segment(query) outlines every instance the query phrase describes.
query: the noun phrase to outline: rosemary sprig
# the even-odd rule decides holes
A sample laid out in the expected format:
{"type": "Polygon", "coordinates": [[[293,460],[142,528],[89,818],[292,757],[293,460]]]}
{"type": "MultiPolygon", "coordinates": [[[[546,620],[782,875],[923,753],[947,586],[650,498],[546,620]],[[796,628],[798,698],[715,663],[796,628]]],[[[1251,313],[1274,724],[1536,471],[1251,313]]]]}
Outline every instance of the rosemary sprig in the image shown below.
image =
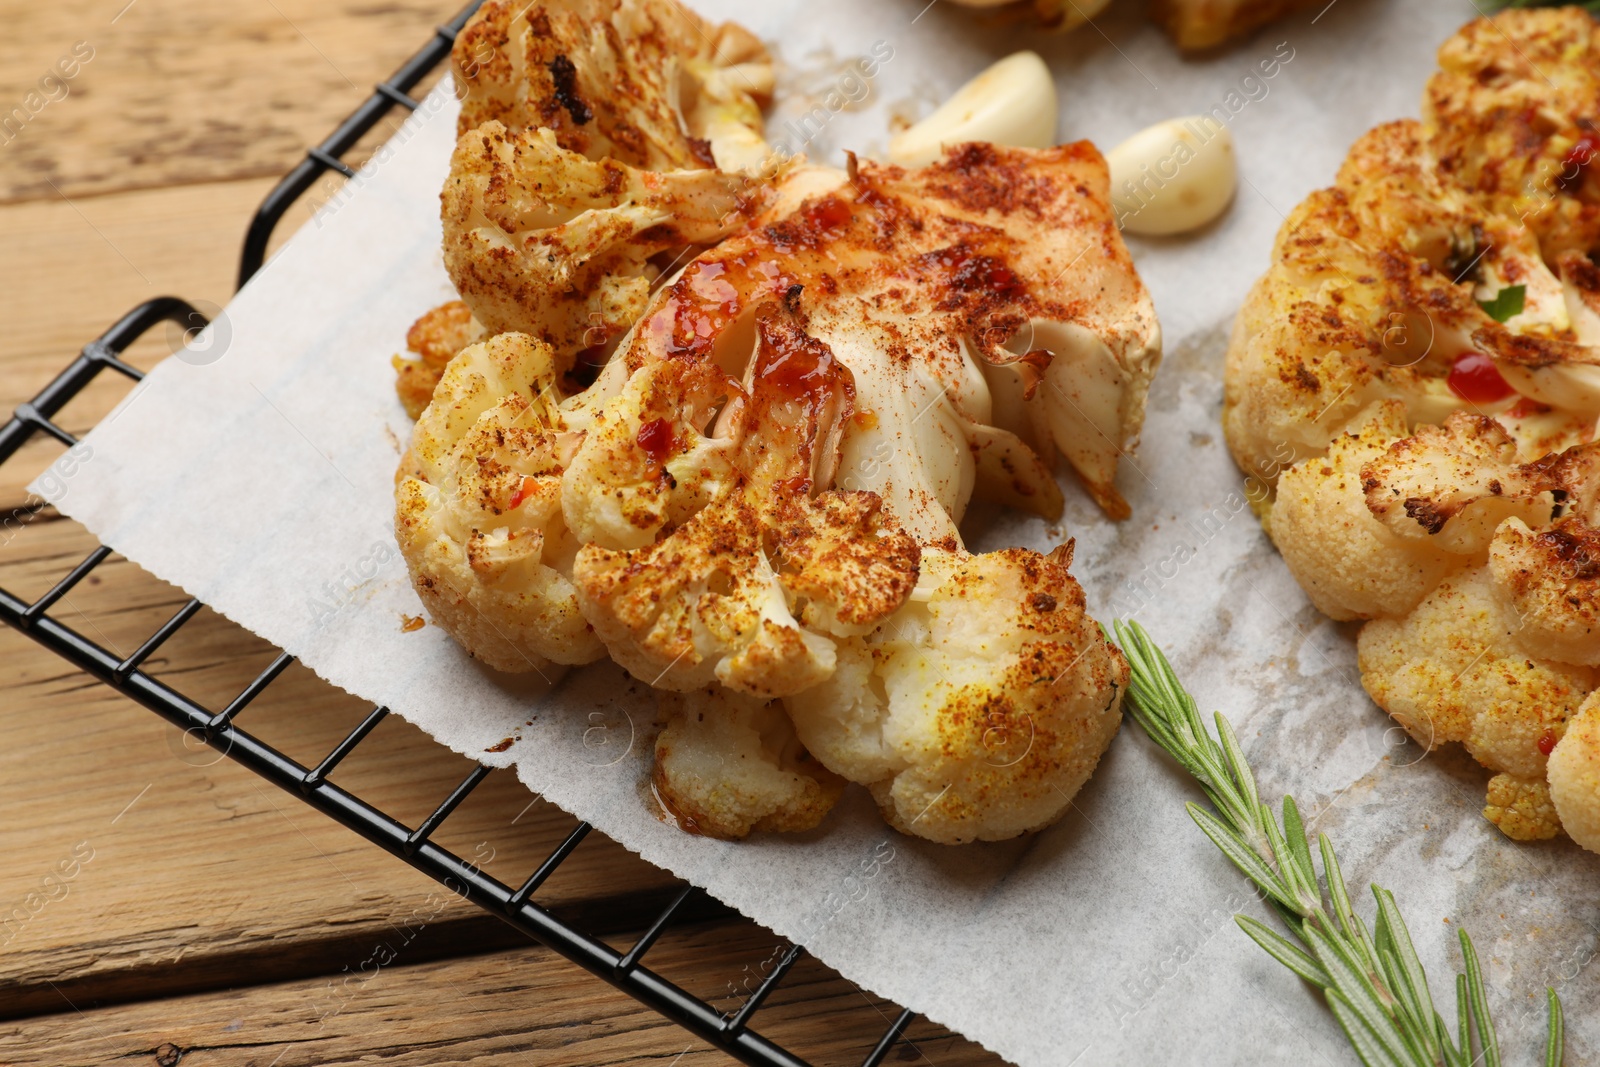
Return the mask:
{"type": "MultiPolygon", "coordinates": [[[[1281,822],[1259,795],[1255,778],[1226,717],[1215,713],[1216,735],[1210,733],[1165,656],[1139,624],[1117,620],[1114,630],[1133,671],[1128,702],[1134,718],[1198,783],[1213,809],[1190,802],[1187,810],[1203,832],[1272,902],[1291,938],[1246,915],[1234,917],[1240,928],[1271,956],[1302,979],[1318,987],[1361,1061],[1369,1067],[1501,1067],[1501,1052],[1487,1002],[1482,969],[1468,934],[1458,931],[1465,972],[1456,976],[1455,1034],[1435,1007],[1425,974],[1392,893],[1373,885],[1376,909],[1372,932],[1354,910],[1333,846],[1325,834],[1316,835],[1322,871],[1319,879],[1300,813],[1291,796],[1283,796],[1281,822]]],[[[1564,1021],[1558,996],[1547,987],[1549,1022],[1545,1060],[1547,1067],[1561,1067],[1564,1021]]]]}

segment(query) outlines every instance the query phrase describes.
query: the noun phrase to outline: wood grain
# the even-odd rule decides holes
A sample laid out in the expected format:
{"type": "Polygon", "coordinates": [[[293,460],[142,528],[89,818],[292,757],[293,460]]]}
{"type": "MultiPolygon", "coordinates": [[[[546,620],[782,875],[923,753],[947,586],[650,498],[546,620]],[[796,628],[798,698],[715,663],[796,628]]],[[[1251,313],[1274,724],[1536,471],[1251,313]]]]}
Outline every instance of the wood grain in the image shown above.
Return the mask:
{"type": "MultiPolygon", "coordinates": [[[[116,1000],[313,973],[413,912],[437,885],[388,855],[66,665],[22,636],[6,630],[0,636],[11,705],[0,747],[0,856],[0,967],[0,1017],[60,1009],[64,995],[81,1004],[116,1000]]],[[[527,793],[508,771],[491,776],[436,834],[435,840],[506,881],[518,884],[575,827],[575,820],[527,793]]],[[[333,777],[337,783],[414,827],[473,767],[398,719],[384,722],[333,777]]],[[[565,918],[610,929],[645,921],[668,900],[673,879],[596,834],[570,858],[538,898],[565,918]]],[[[240,720],[252,733],[305,764],[317,762],[371,709],[293,667],[240,720]]],[[[264,643],[207,611],[151,659],[149,671],[214,708],[221,708],[274,654],[264,643]]],[[[116,559],[103,566],[54,613],[63,621],[117,652],[128,652],[184,601],[182,595],[116,559]]],[[[474,907],[452,901],[413,948],[415,958],[522,943],[515,931],[474,907]]],[[[29,536],[5,574],[27,577],[30,563],[59,574],[62,537],[49,530],[34,557],[29,536]]]]}
{"type": "MultiPolygon", "coordinates": [[[[113,1063],[197,1067],[297,1067],[379,1061],[397,1067],[467,1063],[489,1066],[536,1063],[546,1067],[654,1062],[682,1067],[730,1062],[729,1058],[544,949],[534,948],[436,963],[412,964],[403,945],[389,966],[381,946],[401,941],[393,930],[348,959],[349,969],[315,979],[0,1024],[0,1061],[20,1067],[75,1067],[113,1063]]],[[[813,960],[799,964],[757,1015],[754,1030],[819,1064],[859,1063],[898,1013],[893,1006],[859,991],[813,960]]],[[[647,956],[647,965],[729,1010],[739,1002],[725,992],[727,983],[771,954],[771,936],[748,924],[740,928],[694,926],[670,932],[647,956]]],[[[920,1019],[888,1062],[960,1067],[997,1062],[982,1049],[920,1019]]]]}
{"type": "Polygon", "coordinates": [[[12,114],[12,129],[0,128],[0,201],[86,197],[125,190],[281,175],[425,41],[434,25],[444,22],[460,8],[446,0],[243,0],[222,4],[206,0],[74,0],[62,3],[5,3],[7,32],[0,38],[0,120],[12,114]],[[70,80],[40,84],[66,56],[70,63],[77,43],[93,53],[70,80]]]}

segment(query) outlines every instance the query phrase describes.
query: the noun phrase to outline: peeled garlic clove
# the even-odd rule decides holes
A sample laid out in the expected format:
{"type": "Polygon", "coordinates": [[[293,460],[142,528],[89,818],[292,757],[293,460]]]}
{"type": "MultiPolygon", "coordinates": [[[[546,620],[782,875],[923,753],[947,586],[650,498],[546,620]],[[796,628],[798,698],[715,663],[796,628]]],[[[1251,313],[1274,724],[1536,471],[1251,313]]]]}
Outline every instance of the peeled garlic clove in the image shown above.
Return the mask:
{"type": "Polygon", "coordinates": [[[1197,229],[1218,217],[1231,201],[1237,185],[1237,170],[1231,131],[1208,115],[1169,119],[1140,131],[1105,154],[1110,171],[1112,201],[1121,227],[1127,232],[1144,235],[1170,235],[1197,229]]]}
{"type": "Polygon", "coordinates": [[[891,161],[907,167],[924,166],[940,158],[946,145],[977,141],[1010,146],[1044,148],[1054,143],[1057,120],[1057,97],[1054,82],[1043,60],[1033,51],[1022,51],[1001,59],[959,89],[928,117],[892,138],[888,149],[891,161]]]}

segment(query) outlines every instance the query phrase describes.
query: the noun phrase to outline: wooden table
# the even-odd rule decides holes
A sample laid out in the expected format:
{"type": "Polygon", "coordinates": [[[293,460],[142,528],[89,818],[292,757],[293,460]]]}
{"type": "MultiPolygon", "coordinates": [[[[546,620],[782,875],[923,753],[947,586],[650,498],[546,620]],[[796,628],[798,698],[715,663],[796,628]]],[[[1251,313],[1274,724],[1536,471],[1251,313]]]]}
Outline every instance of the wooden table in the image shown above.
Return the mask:
{"type": "MultiPolygon", "coordinates": [[[[0,1064],[304,1065],[379,1059],[392,1064],[571,1064],[724,1062],[726,1057],[473,907],[448,899],[432,881],[208,749],[191,750],[178,731],[7,628],[0,628],[0,915],[26,916],[0,928],[0,1064]],[[393,950],[393,962],[372,967],[379,945],[393,950]]],[[[230,296],[245,222],[272,183],[454,11],[442,0],[68,0],[0,3],[0,161],[0,411],[9,412],[129,306],[164,293],[221,306],[230,296]]],[[[858,1062],[897,1011],[810,960],[798,967],[759,1019],[758,1030],[821,1063],[858,1062]]],[[[571,828],[573,821],[502,774],[492,776],[445,825],[437,839],[513,884],[571,828]]],[[[624,945],[671,893],[672,879],[594,834],[541,894],[557,909],[624,945]]],[[[461,779],[469,764],[390,718],[337,775],[341,783],[414,825],[461,779]]],[[[778,938],[746,921],[712,913],[667,934],[650,965],[719,1005],[773,954],[778,938]]],[[[183,595],[114,556],[61,604],[59,615],[124,654],[183,603],[183,595]]],[[[264,642],[205,611],[147,666],[216,707],[271,658],[264,642]]],[[[367,709],[294,667],[248,715],[251,730],[302,761],[324,754],[367,709]]],[[[46,510],[31,523],[0,528],[0,586],[36,596],[95,544],[86,531],[46,510]]],[[[939,1064],[998,1062],[982,1050],[920,1019],[893,1058],[939,1064]]],[[[38,442],[0,470],[0,518],[25,502],[25,483],[58,449],[38,442]]],[[[125,384],[106,380],[72,403],[60,420],[72,432],[86,431],[121,395],[125,384]]],[[[129,354],[143,368],[169,354],[177,338],[158,329],[129,354]]],[[[280,239],[310,217],[302,203],[280,229],[280,239]]],[[[327,180],[310,203],[338,188],[327,180]]]]}

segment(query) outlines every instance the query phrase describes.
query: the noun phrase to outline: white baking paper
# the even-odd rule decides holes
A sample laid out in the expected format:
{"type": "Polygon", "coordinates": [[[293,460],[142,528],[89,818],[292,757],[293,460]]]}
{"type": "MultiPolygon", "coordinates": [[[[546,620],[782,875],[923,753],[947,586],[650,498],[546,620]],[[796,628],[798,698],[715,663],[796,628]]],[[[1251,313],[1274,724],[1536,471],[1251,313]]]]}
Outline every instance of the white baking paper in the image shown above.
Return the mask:
{"type": "MultiPolygon", "coordinates": [[[[1354,1063],[1320,1001],[1235,929],[1233,912],[1269,916],[1183,810],[1196,788],[1129,722],[1064,821],[1044,833],[1008,843],[947,849],[886,831],[863,792],[852,791],[816,833],[727,843],[688,836],[655,817],[642,795],[652,711],[647,693],[609,666],[572,674],[553,691],[481,670],[437,627],[402,633],[401,616],[421,613],[391,538],[391,478],[408,426],[392,394],[389,360],[416,314],[452,296],[438,250],[437,196],[452,141],[454,101],[436,93],[399,136],[250,283],[196,348],[164,363],[39,488],[116,550],[292,653],[336,685],[390,707],[460,753],[515,769],[527,786],[810,951],[858,983],[948,1025],[1021,1065],[1354,1063]]],[[[1358,683],[1351,628],[1326,621],[1308,605],[1247,510],[1219,433],[1221,355],[1227,326],[1287,211],[1331,177],[1351,140],[1379,121],[1415,114],[1436,46],[1474,12],[1466,1],[1333,0],[1207,59],[1182,59],[1134,13],[1111,13],[1064,39],[995,26],[967,9],[925,0],[701,0],[707,15],[742,18],[781,55],[785,102],[772,117],[771,137],[824,158],[883,146],[890,114],[914,117],[994,59],[1024,44],[1043,52],[1060,81],[1063,135],[1109,145],[1161,118],[1221,109],[1235,134],[1244,184],[1229,215],[1197,238],[1131,243],[1164,325],[1168,357],[1154,387],[1144,444],[1121,478],[1135,518],[1113,526],[1068,482],[1065,531],[1078,539],[1076,571],[1099,615],[1133,613],[1153,630],[1203,704],[1229,712],[1271,796],[1289,788],[1339,847],[1349,876],[1395,890],[1440,993],[1456,966],[1455,930],[1466,924],[1485,958],[1510,1062],[1529,1062],[1542,1027],[1542,987],[1553,984],[1568,1003],[1569,1065],[1600,1060],[1597,967],[1600,861],[1566,842],[1514,845],[1479,816],[1486,774],[1458,753],[1421,754],[1367,701],[1358,683]],[[882,58],[862,103],[853,59],[882,58]]],[[[1052,546],[1063,532],[1036,521],[981,514],[970,522],[973,547],[1052,546]]]]}

